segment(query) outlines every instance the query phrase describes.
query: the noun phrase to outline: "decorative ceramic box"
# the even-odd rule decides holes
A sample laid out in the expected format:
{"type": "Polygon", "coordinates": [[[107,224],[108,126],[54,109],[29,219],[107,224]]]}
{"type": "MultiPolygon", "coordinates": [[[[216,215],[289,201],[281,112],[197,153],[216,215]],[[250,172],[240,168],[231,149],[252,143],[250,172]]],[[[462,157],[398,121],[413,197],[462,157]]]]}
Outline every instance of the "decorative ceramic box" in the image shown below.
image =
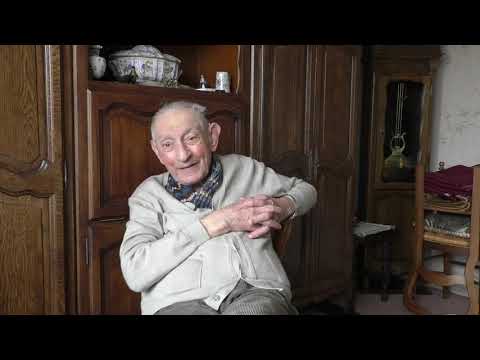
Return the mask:
{"type": "Polygon", "coordinates": [[[138,45],[129,50],[125,50],[114,53],[109,56],[108,64],[116,80],[121,81],[131,81],[139,83],[146,82],[155,82],[162,86],[177,86],[179,76],[181,75],[180,67],[181,61],[172,55],[162,54],[157,48],[147,45],[138,45]]]}

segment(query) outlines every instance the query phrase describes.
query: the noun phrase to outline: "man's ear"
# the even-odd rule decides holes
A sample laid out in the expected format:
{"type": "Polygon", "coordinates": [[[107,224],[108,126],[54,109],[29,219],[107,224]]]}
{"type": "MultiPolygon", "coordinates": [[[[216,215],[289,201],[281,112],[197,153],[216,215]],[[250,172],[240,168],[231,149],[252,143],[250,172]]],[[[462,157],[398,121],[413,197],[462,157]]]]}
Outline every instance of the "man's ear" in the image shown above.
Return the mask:
{"type": "Polygon", "coordinates": [[[213,122],[209,124],[210,145],[210,149],[213,153],[217,149],[219,142],[219,138],[221,130],[221,126],[217,123],[213,122]]]}

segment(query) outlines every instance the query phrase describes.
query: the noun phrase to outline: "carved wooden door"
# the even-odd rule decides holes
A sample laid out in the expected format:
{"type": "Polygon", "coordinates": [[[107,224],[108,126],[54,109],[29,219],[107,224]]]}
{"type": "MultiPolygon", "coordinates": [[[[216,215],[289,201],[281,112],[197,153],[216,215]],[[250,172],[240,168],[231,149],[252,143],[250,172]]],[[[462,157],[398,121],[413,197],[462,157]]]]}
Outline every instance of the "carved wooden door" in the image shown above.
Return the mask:
{"type": "MultiPolygon", "coordinates": [[[[311,138],[312,120],[306,110],[305,105],[310,96],[311,87],[307,80],[307,58],[310,52],[307,46],[254,46],[252,50],[254,62],[253,73],[254,82],[252,107],[254,111],[251,121],[252,130],[252,157],[264,162],[280,173],[289,176],[295,176],[313,183],[311,160],[311,138]]],[[[283,264],[290,280],[295,299],[304,292],[308,292],[306,280],[305,251],[305,244],[311,241],[311,218],[309,214],[294,221],[291,238],[287,244],[283,264]]]]}
{"type": "Polygon", "coordinates": [[[62,109],[60,68],[61,64],[60,46],[9,45],[0,47],[0,117],[1,121],[0,152],[0,314],[61,314],[65,312],[63,197],[64,167],[62,145],[62,109]]]}
{"type": "Polygon", "coordinates": [[[312,73],[313,89],[311,99],[313,130],[313,161],[314,183],[318,191],[318,203],[312,212],[313,222],[312,241],[307,244],[306,252],[308,268],[307,277],[314,299],[320,294],[343,293],[351,310],[353,298],[352,266],[353,260],[353,245],[352,230],[357,186],[356,182],[357,156],[358,149],[357,142],[360,117],[361,83],[361,46],[314,46],[314,65],[312,73]]]}

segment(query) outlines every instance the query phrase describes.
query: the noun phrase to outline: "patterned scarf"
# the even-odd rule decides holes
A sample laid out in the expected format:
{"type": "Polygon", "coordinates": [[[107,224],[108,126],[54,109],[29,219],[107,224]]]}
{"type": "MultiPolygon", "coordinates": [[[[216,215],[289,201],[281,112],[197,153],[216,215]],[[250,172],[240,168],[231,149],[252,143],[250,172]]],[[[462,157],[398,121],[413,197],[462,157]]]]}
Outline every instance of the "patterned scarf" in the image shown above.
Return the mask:
{"type": "Polygon", "coordinates": [[[212,162],[209,176],[201,184],[199,188],[195,191],[193,186],[178,184],[173,177],[169,173],[166,190],[175,197],[175,198],[183,203],[190,202],[194,204],[196,208],[212,208],[212,201],[213,195],[222,183],[223,177],[223,170],[220,162],[214,155],[212,158],[212,162]]]}

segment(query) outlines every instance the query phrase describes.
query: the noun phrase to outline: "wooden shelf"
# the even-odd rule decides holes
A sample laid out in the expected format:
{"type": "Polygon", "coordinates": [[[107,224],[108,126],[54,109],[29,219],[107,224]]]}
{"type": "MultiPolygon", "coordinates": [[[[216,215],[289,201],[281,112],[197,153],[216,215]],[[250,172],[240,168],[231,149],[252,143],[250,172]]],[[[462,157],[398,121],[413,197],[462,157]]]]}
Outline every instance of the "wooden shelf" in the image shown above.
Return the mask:
{"type": "Polygon", "coordinates": [[[188,88],[179,88],[161,87],[136,84],[131,84],[114,81],[88,80],[88,89],[98,91],[117,91],[123,94],[135,94],[158,95],[160,96],[165,94],[183,96],[191,96],[194,98],[205,98],[203,99],[213,98],[232,99],[241,97],[239,95],[231,93],[226,93],[221,91],[209,92],[188,88]]]}
{"type": "Polygon", "coordinates": [[[227,71],[231,77],[231,92],[238,90],[238,84],[239,72],[238,74],[239,45],[157,45],[156,46],[161,52],[175,56],[182,61],[181,68],[183,72],[179,80],[183,84],[191,86],[199,86],[200,75],[203,74],[207,82],[211,86],[215,86],[216,71],[227,71]]]}
{"type": "MultiPolygon", "coordinates": [[[[179,78],[179,83],[194,87],[199,87],[200,76],[203,75],[210,87],[215,85],[216,71],[225,71],[229,73],[231,78],[230,80],[231,92],[238,92],[240,75],[239,70],[240,45],[171,45],[151,44],[165,54],[172,55],[181,60],[180,69],[183,72],[179,78]]],[[[132,44],[128,45],[108,44],[103,44],[101,55],[107,58],[111,54],[117,51],[130,49],[136,45],[132,44]]],[[[106,80],[113,80],[111,72],[107,69],[106,80]]]]}
{"type": "Polygon", "coordinates": [[[455,214],[466,215],[470,216],[471,214],[471,209],[466,210],[462,210],[448,209],[443,208],[433,205],[426,203],[425,202],[424,209],[425,210],[433,211],[437,212],[455,214]]]}
{"type": "Polygon", "coordinates": [[[469,248],[470,242],[468,238],[464,238],[456,236],[438,233],[426,231],[424,233],[424,240],[429,242],[434,243],[441,245],[453,246],[458,247],[465,248],[469,248]]]}

